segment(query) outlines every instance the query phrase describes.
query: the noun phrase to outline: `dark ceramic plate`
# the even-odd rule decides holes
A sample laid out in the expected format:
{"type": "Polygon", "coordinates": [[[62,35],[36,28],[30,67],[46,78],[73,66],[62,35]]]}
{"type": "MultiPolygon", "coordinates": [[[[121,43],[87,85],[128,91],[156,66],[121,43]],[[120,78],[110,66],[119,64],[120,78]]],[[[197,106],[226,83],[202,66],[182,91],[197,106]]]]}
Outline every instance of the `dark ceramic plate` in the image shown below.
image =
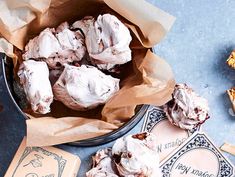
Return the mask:
{"type": "MultiPolygon", "coordinates": [[[[129,121],[119,128],[118,129],[104,135],[93,138],[78,141],[72,142],[68,144],[79,146],[95,146],[108,143],[124,135],[137,125],[138,123],[144,115],[147,110],[148,106],[149,105],[141,105],[137,107],[135,111],[136,113],[129,121]]],[[[3,103],[1,103],[5,106],[9,106],[8,105],[4,105],[4,103],[9,103],[9,99],[13,102],[14,106],[12,112],[19,114],[19,119],[22,119],[23,122],[27,118],[25,114],[22,111],[15,100],[14,95],[15,95],[13,87],[13,80],[12,76],[13,76],[12,70],[13,68],[11,63],[7,62],[6,63],[7,56],[6,58],[5,54],[0,53],[0,77],[4,77],[4,82],[0,84],[4,84],[4,86],[7,90],[8,91],[4,93],[3,98],[3,103]]]]}

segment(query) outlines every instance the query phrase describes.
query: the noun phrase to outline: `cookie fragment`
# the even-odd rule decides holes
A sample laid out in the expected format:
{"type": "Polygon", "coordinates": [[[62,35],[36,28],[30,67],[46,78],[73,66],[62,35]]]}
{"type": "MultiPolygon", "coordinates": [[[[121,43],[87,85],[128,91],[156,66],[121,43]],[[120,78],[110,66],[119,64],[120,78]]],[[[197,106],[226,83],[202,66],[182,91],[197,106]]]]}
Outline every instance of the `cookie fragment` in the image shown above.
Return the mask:
{"type": "Polygon", "coordinates": [[[89,177],[107,177],[105,176],[112,177],[118,177],[115,167],[113,165],[112,151],[111,148],[106,148],[104,149],[98,150],[94,156],[92,157],[93,161],[93,168],[86,173],[86,176],[89,177]]]}
{"type": "Polygon", "coordinates": [[[227,90],[227,93],[231,102],[234,113],[235,111],[235,87],[230,88],[232,89],[227,90]]]}
{"type": "Polygon", "coordinates": [[[164,111],[166,112],[167,117],[172,124],[177,126],[183,129],[191,130],[195,128],[199,125],[205,122],[209,117],[208,111],[209,111],[208,103],[206,99],[202,97],[201,97],[193,91],[193,89],[189,87],[185,84],[176,84],[174,91],[172,95],[172,100],[167,103],[164,107],[164,111]]]}
{"type": "Polygon", "coordinates": [[[233,50],[226,62],[227,62],[228,66],[229,66],[234,69],[235,69],[235,50],[233,50]]]}

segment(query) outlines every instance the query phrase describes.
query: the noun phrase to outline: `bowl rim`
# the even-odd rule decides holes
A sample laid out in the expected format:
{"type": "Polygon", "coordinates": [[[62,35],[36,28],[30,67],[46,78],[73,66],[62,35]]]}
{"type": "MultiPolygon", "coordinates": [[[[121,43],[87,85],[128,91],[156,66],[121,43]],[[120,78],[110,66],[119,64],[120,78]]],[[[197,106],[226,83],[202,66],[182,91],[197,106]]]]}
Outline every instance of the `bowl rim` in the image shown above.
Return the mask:
{"type": "MultiPolygon", "coordinates": [[[[106,134],[91,138],[65,143],[70,145],[84,147],[88,147],[100,145],[108,143],[117,139],[121,137],[127,133],[135,127],[140,121],[144,116],[149,106],[150,105],[138,105],[137,108],[138,109],[135,114],[135,115],[131,117],[129,121],[123,124],[123,125],[116,129],[106,134]]],[[[13,101],[14,105],[19,113],[21,117],[23,117],[25,121],[29,119],[26,115],[21,109],[14,98],[8,85],[5,66],[5,61],[7,57],[4,53],[0,53],[0,63],[3,77],[4,83],[1,83],[5,85],[9,98],[13,101]]],[[[0,73],[1,75],[1,71],[0,73]]]]}
{"type": "Polygon", "coordinates": [[[119,127],[119,128],[112,131],[103,135],[102,135],[95,137],[82,140],[75,141],[73,142],[69,142],[68,144],[76,146],[95,146],[105,144],[115,140],[121,137],[133,129],[140,121],[144,116],[149,106],[150,105],[140,105],[140,107],[138,111],[136,112],[134,116],[132,116],[130,120],[119,127]],[[102,142],[100,141],[103,140],[102,142]],[[106,139],[107,138],[109,139],[106,139]]]}
{"type": "Polygon", "coordinates": [[[0,76],[2,73],[4,83],[0,83],[3,84],[4,84],[4,85],[7,90],[8,95],[10,99],[14,104],[17,110],[23,118],[24,118],[26,119],[24,120],[29,119],[25,114],[22,114],[23,112],[18,105],[15,100],[10,90],[7,79],[6,74],[5,66],[5,62],[4,62],[7,58],[6,54],[5,54],[1,52],[0,53],[0,61],[1,59],[0,64],[1,65],[0,72],[0,76]]]}

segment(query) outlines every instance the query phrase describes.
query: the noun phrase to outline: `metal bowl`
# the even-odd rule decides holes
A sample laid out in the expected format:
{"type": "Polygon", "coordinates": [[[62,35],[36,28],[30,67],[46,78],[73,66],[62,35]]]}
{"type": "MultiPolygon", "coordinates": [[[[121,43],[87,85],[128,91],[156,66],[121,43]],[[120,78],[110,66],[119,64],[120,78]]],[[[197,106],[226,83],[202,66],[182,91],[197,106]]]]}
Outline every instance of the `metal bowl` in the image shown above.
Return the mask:
{"type": "MultiPolygon", "coordinates": [[[[147,110],[148,106],[149,105],[141,105],[136,107],[135,114],[127,123],[126,123],[120,127],[118,129],[104,135],[96,137],[83,140],[68,143],[71,145],[80,146],[95,146],[105,144],[119,138],[127,133],[136,126],[144,115],[147,110]]],[[[2,104],[10,102],[6,100],[12,100],[13,104],[15,105],[13,110],[10,111],[19,114],[19,118],[23,120],[24,122],[28,118],[20,108],[15,100],[14,95],[15,95],[13,87],[13,74],[12,69],[13,71],[13,65],[10,63],[6,63],[6,59],[7,59],[6,55],[2,53],[0,53],[0,77],[3,77],[4,82],[0,83],[0,84],[4,84],[4,86],[7,90],[8,94],[4,95],[3,103],[2,104]]]]}

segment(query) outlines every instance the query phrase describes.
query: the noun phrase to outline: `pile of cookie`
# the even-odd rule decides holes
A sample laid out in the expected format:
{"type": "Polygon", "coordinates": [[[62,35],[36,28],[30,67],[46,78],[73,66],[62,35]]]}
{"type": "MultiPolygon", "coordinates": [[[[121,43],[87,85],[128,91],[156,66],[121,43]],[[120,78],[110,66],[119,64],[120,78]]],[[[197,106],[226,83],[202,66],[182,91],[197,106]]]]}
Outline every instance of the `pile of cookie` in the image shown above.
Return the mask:
{"type": "Polygon", "coordinates": [[[83,111],[97,107],[98,105],[105,104],[119,89],[119,85],[120,79],[113,77],[111,73],[118,73],[119,66],[132,60],[131,50],[129,47],[132,38],[128,29],[116,16],[108,14],[103,14],[96,18],[89,16],[77,21],[70,26],[67,21],[63,23],[56,28],[46,28],[37,36],[29,41],[25,48],[22,56],[23,60],[19,68],[18,75],[28,101],[34,113],[45,114],[50,112],[50,106],[54,99],[59,101],[69,108],[78,111],[83,111]]]}

